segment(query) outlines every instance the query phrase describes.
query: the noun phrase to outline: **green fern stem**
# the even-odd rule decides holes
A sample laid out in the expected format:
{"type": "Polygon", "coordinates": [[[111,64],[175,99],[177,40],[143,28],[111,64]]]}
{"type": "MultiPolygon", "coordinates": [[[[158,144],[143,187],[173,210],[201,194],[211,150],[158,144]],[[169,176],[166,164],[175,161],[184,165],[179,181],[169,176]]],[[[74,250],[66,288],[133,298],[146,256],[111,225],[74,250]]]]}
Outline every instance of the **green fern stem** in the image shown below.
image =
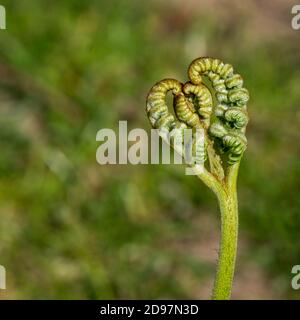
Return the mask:
{"type": "Polygon", "coordinates": [[[225,300],[230,299],[234,274],[237,251],[238,227],[238,206],[236,186],[236,181],[238,168],[238,164],[235,164],[236,168],[231,168],[232,174],[228,176],[228,179],[222,191],[216,194],[218,198],[221,216],[221,235],[219,253],[219,257],[212,297],[215,300],[225,300]]]}

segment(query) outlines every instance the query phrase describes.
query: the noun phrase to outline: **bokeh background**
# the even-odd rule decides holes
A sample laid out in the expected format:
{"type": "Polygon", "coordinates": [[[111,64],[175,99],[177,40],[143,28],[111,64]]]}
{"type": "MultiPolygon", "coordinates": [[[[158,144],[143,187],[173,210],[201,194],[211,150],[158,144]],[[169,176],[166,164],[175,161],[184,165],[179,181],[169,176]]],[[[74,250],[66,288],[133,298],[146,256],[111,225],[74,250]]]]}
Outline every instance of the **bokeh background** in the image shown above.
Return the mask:
{"type": "Polygon", "coordinates": [[[121,165],[99,166],[95,158],[97,148],[96,133],[101,128],[117,129],[119,120],[127,120],[129,128],[150,128],[145,112],[145,98],[150,87],[161,78],[172,77],[185,81],[187,65],[198,56],[214,56],[234,65],[236,71],[243,75],[252,98],[248,106],[251,119],[248,129],[249,146],[241,165],[239,181],[240,237],[236,276],[233,292],[234,299],[299,299],[300,292],[291,288],[291,267],[300,263],[300,196],[299,168],[300,32],[291,29],[291,8],[295,1],[239,1],[193,0],[149,1],[101,0],[37,1],[1,0],[7,11],[7,29],[0,32],[0,262],[7,270],[7,290],[0,293],[2,299],[18,299],[191,298],[209,298],[217,259],[219,228],[219,213],[214,195],[195,177],[184,176],[184,165],[121,165]]]}

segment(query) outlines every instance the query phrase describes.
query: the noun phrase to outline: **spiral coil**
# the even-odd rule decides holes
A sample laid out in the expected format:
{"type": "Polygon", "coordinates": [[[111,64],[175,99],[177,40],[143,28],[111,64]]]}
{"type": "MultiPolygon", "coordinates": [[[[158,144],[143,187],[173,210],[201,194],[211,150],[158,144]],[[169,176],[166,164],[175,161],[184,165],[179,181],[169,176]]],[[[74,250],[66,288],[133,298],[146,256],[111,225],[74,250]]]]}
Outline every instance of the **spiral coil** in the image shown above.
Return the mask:
{"type": "Polygon", "coordinates": [[[222,156],[229,165],[237,163],[241,158],[247,146],[247,140],[245,135],[245,131],[248,121],[248,117],[246,105],[249,99],[249,95],[248,90],[243,87],[243,78],[238,74],[234,74],[233,67],[229,64],[225,64],[221,60],[206,57],[196,59],[191,63],[188,69],[189,82],[183,84],[174,79],[165,79],[155,84],[151,89],[147,97],[147,102],[146,106],[147,114],[153,128],[162,129],[169,131],[176,129],[182,130],[186,128],[190,128],[194,129],[201,128],[206,131],[204,149],[201,153],[202,161],[206,160],[207,146],[213,144],[222,156]],[[167,93],[171,91],[173,95],[173,105],[176,117],[169,111],[166,101],[167,93]],[[209,89],[207,82],[210,82],[212,90],[209,89]]]}

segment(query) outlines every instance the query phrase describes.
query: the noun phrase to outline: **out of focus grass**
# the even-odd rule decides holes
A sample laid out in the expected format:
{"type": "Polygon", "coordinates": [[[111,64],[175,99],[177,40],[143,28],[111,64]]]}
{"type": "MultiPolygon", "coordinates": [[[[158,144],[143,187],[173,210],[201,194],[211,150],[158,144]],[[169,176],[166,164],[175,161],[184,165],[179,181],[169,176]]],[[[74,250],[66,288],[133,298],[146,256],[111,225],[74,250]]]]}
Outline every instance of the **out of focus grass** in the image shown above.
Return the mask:
{"type": "MultiPolygon", "coordinates": [[[[145,96],[153,83],[167,76],[186,80],[186,68],[190,61],[199,56],[215,56],[233,64],[242,75],[251,94],[249,109],[251,120],[248,130],[249,146],[241,166],[239,183],[241,235],[247,243],[242,253],[244,258],[262,270],[266,279],[266,297],[299,298],[299,293],[290,289],[291,267],[300,263],[300,225],[299,168],[300,32],[290,30],[290,1],[263,1],[262,5],[252,0],[243,6],[236,1],[123,1],[64,1],[11,0],[2,2],[7,11],[7,31],[0,31],[0,242],[0,263],[6,267],[8,275],[8,290],[0,294],[4,298],[184,298],[203,297],[202,289],[208,290],[206,279],[212,279],[215,261],[208,261],[190,251],[200,240],[205,244],[206,238],[198,234],[202,216],[216,220],[218,215],[215,199],[196,178],[184,176],[184,166],[138,165],[101,166],[96,163],[96,132],[102,128],[117,128],[118,120],[128,120],[129,128],[150,128],[144,112],[145,96]]],[[[247,285],[241,282],[242,291],[248,291],[247,285]]],[[[207,234],[216,234],[215,225],[207,234]]],[[[238,290],[234,296],[241,297],[238,290]]]]}

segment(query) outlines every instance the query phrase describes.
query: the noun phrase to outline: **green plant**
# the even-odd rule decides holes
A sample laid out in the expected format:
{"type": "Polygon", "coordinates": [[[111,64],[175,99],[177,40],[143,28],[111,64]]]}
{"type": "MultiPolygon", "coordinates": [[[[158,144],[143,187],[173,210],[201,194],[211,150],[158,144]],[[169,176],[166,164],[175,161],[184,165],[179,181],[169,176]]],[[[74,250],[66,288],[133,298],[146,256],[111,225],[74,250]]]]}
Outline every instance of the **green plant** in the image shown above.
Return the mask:
{"type": "MultiPolygon", "coordinates": [[[[147,114],[152,126],[157,129],[171,131],[175,129],[181,134],[187,128],[192,128],[194,132],[200,129],[204,131],[204,144],[199,156],[203,166],[201,171],[197,172],[198,177],[217,195],[221,213],[221,235],[219,257],[213,292],[213,299],[230,299],[236,257],[238,228],[238,209],[236,185],[240,160],[246,148],[247,142],[245,135],[245,130],[248,120],[246,105],[249,99],[248,91],[243,86],[243,80],[241,76],[233,73],[233,67],[229,64],[225,64],[218,59],[208,58],[198,58],[191,63],[188,70],[189,82],[183,84],[173,79],[164,79],[153,86],[147,97],[147,114]],[[175,115],[169,112],[166,100],[166,95],[170,90],[174,95],[173,103],[175,115]]],[[[193,139],[193,148],[194,152],[199,149],[197,142],[193,139]]],[[[174,139],[169,141],[176,150],[174,139]]]]}

